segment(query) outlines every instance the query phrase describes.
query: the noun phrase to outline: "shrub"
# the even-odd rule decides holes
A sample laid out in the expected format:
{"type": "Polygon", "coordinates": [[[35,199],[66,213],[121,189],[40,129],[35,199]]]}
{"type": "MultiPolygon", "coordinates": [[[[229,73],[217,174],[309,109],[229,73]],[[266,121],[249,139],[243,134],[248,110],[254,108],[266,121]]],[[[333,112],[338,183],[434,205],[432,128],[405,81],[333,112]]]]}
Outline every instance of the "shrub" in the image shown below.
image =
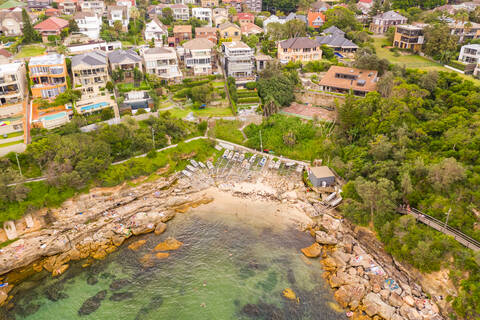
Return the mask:
{"type": "Polygon", "coordinates": [[[245,87],[250,90],[254,90],[256,87],[256,82],[249,82],[247,83],[246,83],[245,87]]]}
{"type": "Polygon", "coordinates": [[[252,103],[256,102],[255,103],[260,101],[259,97],[247,97],[245,98],[240,98],[238,99],[238,103],[252,103]]]}

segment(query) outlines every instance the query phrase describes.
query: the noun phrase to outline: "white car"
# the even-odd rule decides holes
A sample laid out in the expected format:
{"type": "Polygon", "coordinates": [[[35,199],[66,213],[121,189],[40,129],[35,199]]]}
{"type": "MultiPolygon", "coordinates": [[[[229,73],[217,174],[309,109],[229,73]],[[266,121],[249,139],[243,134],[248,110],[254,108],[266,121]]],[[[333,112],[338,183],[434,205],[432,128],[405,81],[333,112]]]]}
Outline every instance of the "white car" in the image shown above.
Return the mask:
{"type": "Polygon", "coordinates": [[[266,156],[265,158],[264,156],[259,163],[259,164],[262,168],[265,164],[267,160],[266,156]]]}
{"type": "Polygon", "coordinates": [[[209,170],[210,168],[210,170],[214,169],[214,168],[213,164],[209,161],[207,161],[206,164],[209,170]]]}
{"type": "Polygon", "coordinates": [[[188,171],[187,170],[183,170],[182,172],[185,176],[190,177],[193,175],[188,171]]]}
{"type": "Polygon", "coordinates": [[[229,150],[225,150],[224,155],[223,153],[222,158],[226,159],[227,158],[229,154],[229,150]]]}
{"type": "Polygon", "coordinates": [[[202,162],[199,161],[198,163],[201,168],[204,169],[206,168],[206,165],[202,162]]]}
{"type": "Polygon", "coordinates": [[[195,168],[198,168],[199,165],[195,160],[191,159],[190,162],[195,168]]]}
{"type": "Polygon", "coordinates": [[[190,165],[187,165],[186,168],[191,171],[194,172],[198,171],[196,170],[198,169],[190,165]]]}
{"type": "Polygon", "coordinates": [[[249,162],[251,163],[254,163],[256,158],[256,154],[255,154],[250,158],[249,162]]]}
{"type": "Polygon", "coordinates": [[[244,162],[243,161],[245,157],[245,154],[241,153],[239,156],[239,157],[238,161],[240,162],[244,162]]]}

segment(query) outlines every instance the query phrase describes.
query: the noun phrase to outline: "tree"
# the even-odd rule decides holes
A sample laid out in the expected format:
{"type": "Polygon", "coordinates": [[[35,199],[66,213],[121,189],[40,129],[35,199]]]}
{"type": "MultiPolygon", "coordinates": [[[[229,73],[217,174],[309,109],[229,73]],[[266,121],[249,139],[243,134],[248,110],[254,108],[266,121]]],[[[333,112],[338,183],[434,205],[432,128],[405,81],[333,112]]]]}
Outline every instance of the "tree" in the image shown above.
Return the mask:
{"type": "Polygon", "coordinates": [[[361,25],[355,17],[355,13],[346,8],[338,6],[328,10],[325,12],[326,20],[325,25],[324,23],[323,28],[327,28],[331,26],[335,26],[342,30],[346,31],[346,32],[354,30],[361,30],[361,25]]]}
{"type": "Polygon", "coordinates": [[[68,21],[70,22],[69,23],[68,28],[70,33],[77,32],[79,31],[79,29],[78,25],[75,20],[76,19],[72,19],[68,21]]]}
{"type": "Polygon", "coordinates": [[[363,48],[358,50],[356,54],[356,58],[353,66],[360,69],[373,70],[377,70],[380,76],[388,69],[389,64],[388,60],[384,59],[380,59],[374,54],[373,54],[371,50],[367,48],[363,48]]]}
{"type": "Polygon", "coordinates": [[[383,96],[381,97],[387,98],[391,95],[394,85],[394,80],[395,78],[393,73],[389,71],[387,71],[380,79],[377,84],[377,91],[383,96]]]}
{"type": "Polygon", "coordinates": [[[251,48],[256,48],[256,46],[259,42],[259,38],[254,34],[252,34],[248,36],[246,40],[246,44],[251,48]]]}
{"type": "Polygon", "coordinates": [[[212,86],[208,84],[203,84],[205,85],[196,86],[191,89],[191,93],[192,99],[193,101],[197,101],[204,104],[208,103],[212,100],[212,96],[213,88],[212,86]]]}
{"type": "Polygon", "coordinates": [[[38,41],[39,37],[36,31],[31,24],[28,14],[25,9],[22,9],[22,17],[23,27],[22,31],[23,37],[22,43],[26,44],[38,41]]]}
{"type": "Polygon", "coordinates": [[[279,111],[279,107],[277,103],[274,98],[270,95],[265,99],[265,102],[263,106],[263,114],[265,117],[269,117],[278,112],[279,111]]]}
{"type": "Polygon", "coordinates": [[[162,9],[162,22],[166,25],[171,25],[173,21],[173,11],[170,7],[166,7],[162,9]]]}
{"type": "Polygon", "coordinates": [[[68,104],[66,103],[71,103],[75,106],[75,102],[81,99],[82,93],[80,90],[66,89],[66,91],[62,93],[61,93],[55,98],[54,103],[56,106],[63,105],[68,104]]]}
{"type": "Polygon", "coordinates": [[[456,52],[458,40],[457,36],[451,34],[448,26],[444,24],[440,24],[436,24],[427,26],[424,30],[425,37],[425,41],[424,52],[435,59],[440,61],[444,63],[448,62],[456,52]]]}
{"type": "Polygon", "coordinates": [[[395,27],[392,26],[388,28],[386,34],[387,40],[388,42],[393,44],[394,37],[395,33],[395,27]]]}
{"type": "Polygon", "coordinates": [[[461,181],[465,178],[466,174],[464,167],[454,158],[445,158],[440,163],[433,165],[429,168],[429,172],[428,179],[432,184],[433,188],[440,191],[447,192],[453,183],[461,181]]]}
{"type": "Polygon", "coordinates": [[[303,21],[296,19],[294,19],[287,22],[283,25],[284,33],[285,38],[289,38],[302,37],[306,35],[306,25],[303,21]]]}
{"type": "Polygon", "coordinates": [[[118,33],[119,33],[123,32],[123,28],[122,21],[120,20],[115,20],[114,22],[114,26],[113,26],[115,31],[118,33]]]}

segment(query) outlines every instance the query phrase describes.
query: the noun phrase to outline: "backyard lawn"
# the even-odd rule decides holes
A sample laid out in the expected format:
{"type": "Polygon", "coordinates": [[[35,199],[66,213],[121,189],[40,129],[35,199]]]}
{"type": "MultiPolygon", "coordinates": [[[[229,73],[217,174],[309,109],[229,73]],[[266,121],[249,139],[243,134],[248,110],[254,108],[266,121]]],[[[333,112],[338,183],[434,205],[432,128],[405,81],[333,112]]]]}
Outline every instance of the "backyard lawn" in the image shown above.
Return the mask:
{"type": "Polygon", "coordinates": [[[209,136],[233,142],[238,144],[242,144],[244,139],[243,135],[239,129],[243,123],[237,120],[233,121],[223,120],[216,120],[215,126],[209,132],[209,136]]]}
{"type": "Polygon", "coordinates": [[[36,56],[43,55],[45,51],[45,48],[41,46],[37,45],[27,45],[22,47],[20,52],[16,55],[16,58],[23,58],[36,56]]]}
{"type": "MultiPolygon", "coordinates": [[[[230,107],[223,108],[213,107],[208,107],[204,109],[196,110],[191,107],[184,108],[186,109],[175,108],[164,111],[167,111],[171,113],[173,117],[179,118],[183,118],[191,112],[196,116],[205,117],[216,117],[233,116],[230,107]]],[[[158,111],[163,112],[161,109],[158,111]]]]}
{"type": "MultiPolygon", "coordinates": [[[[401,54],[397,58],[387,47],[381,48],[382,44],[389,44],[384,37],[375,37],[374,40],[374,48],[375,46],[377,57],[388,59],[391,63],[403,65],[407,68],[420,69],[428,71],[432,70],[448,72],[456,72],[445,67],[441,64],[430,60],[424,57],[417,55],[411,55],[409,54],[405,55],[401,54]]],[[[461,77],[467,80],[473,81],[476,85],[480,85],[480,80],[475,79],[471,76],[458,73],[457,74],[461,77]]]]}

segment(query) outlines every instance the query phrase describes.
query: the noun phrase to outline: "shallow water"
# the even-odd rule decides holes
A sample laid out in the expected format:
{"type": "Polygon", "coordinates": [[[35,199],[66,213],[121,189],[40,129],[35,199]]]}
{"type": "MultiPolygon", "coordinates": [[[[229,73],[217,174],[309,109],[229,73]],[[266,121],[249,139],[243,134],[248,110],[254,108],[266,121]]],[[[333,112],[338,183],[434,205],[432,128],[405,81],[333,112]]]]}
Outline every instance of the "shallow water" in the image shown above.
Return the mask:
{"type": "Polygon", "coordinates": [[[0,311],[0,319],[113,319],[117,320],[130,319],[292,319],[345,319],[345,315],[334,310],[328,305],[333,302],[332,293],[325,283],[320,263],[315,260],[307,261],[300,252],[300,248],[311,244],[311,237],[293,228],[272,228],[256,224],[251,219],[247,222],[234,215],[211,214],[197,210],[193,213],[181,214],[168,223],[167,231],[159,236],[150,234],[130,239],[118,250],[102,261],[96,261],[91,267],[81,268],[81,262],[73,264],[64,274],[55,279],[45,272],[41,272],[12,290],[15,307],[9,311],[0,311]],[[171,235],[185,244],[180,249],[172,252],[168,259],[154,260],[153,267],[143,267],[139,260],[144,254],[153,253],[154,246],[171,235]],[[292,288],[300,301],[289,301],[281,295],[284,288],[292,288]],[[127,248],[128,244],[142,238],[148,242],[136,252],[127,248]]]}

